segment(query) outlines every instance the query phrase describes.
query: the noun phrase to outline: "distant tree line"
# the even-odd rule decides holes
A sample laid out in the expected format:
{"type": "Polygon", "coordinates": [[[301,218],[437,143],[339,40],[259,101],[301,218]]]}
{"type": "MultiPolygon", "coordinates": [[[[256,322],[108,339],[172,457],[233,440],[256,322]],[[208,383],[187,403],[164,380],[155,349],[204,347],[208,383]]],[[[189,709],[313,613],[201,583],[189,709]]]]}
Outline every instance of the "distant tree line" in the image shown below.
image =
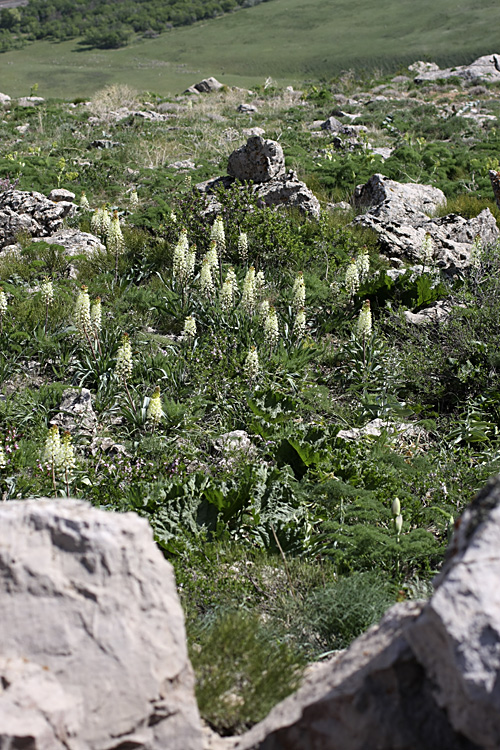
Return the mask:
{"type": "Polygon", "coordinates": [[[200,20],[211,18],[245,7],[256,5],[267,0],[89,0],[29,0],[28,5],[0,10],[0,52],[23,46],[28,42],[38,40],[62,41],[77,38],[84,47],[115,48],[125,46],[136,36],[151,37],[175,26],[188,25],[200,20]]]}

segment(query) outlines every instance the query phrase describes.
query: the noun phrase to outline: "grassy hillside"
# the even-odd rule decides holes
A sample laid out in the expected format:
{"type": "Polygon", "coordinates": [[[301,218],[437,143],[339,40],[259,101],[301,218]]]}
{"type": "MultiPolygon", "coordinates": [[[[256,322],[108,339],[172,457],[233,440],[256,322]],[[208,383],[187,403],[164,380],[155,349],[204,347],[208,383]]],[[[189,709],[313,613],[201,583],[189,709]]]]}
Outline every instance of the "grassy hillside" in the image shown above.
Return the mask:
{"type": "Polygon", "coordinates": [[[418,58],[433,60],[441,64],[459,64],[496,50],[498,46],[497,30],[500,24],[500,5],[490,0],[480,0],[472,5],[464,1],[443,0],[438,4],[429,0],[421,0],[416,14],[414,3],[407,0],[388,0],[375,4],[369,0],[359,0],[355,3],[339,0],[327,4],[318,0],[275,0],[261,5],[188,27],[174,29],[158,38],[142,42],[123,49],[98,52],[81,50],[74,41],[56,44],[36,43],[22,50],[2,54],[2,90],[14,96],[27,94],[35,81],[40,84],[39,94],[46,96],[88,95],[108,83],[119,82],[164,94],[178,92],[202,77],[214,75],[231,85],[252,86],[270,76],[282,82],[322,77],[329,78],[346,69],[380,68],[393,70],[418,58]]]}
{"type": "Polygon", "coordinates": [[[85,103],[47,102],[36,108],[5,107],[0,122],[0,205],[9,199],[3,192],[13,181],[21,190],[68,188],[91,204],[66,221],[69,228],[97,232],[107,246],[93,255],[69,255],[63,246],[32,242],[26,231],[17,235],[18,253],[0,253],[0,499],[74,495],[106,509],[134,510],[150,520],[157,542],[174,565],[185,614],[203,719],[223,734],[239,733],[264,716],[275,701],[294,688],[303,662],[348,645],[395,601],[426,596],[432,576],[439,569],[455,519],[488,477],[500,470],[500,243],[475,244],[473,266],[455,275],[442,274],[424,246],[414,249],[426,263],[404,265],[406,272],[394,279],[374,235],[351,223],[355,210],[330,210],[327,201],[351,196],[355,186],[379,171],[396,180],[430,183],[445,190],[448,212],[472,217],[488,206],[499,220],[488,175],[500,155],[500,84],[474,86],[454,81],[417,87],[411,80],[343,78],[299,93],[268,85],[251,96],[225,89],[211,95],[167,101],[149,94],[134,98],[127,87],[112,87],[85,103]],[[287,166],[297,169],[323,204],[321,221],[257,206],[248,192],[232,189],[220,194],[222,227],[204,214],[204,204],[194,184],[225,172],[228,154],[245,141],[248,125],[257,125],[283,146],[287,166]],[[368,135],[353,151],[316,126],[346,97],[368,135]],[[61,411],[62,394],[68,387],[89,389],[95,414],[92,428],[68,421],[61,411]],[[446,323],[414,328],[404,314],[441,299],[454,307],[446,323]],[[377,417],[386,423],[380,434],[351,440],[340,430],[364,427],[377,417]],[[167,119],[143,120],[128,113],[144,107],[168,114],[167,119]],[[242,101],[258,103],[258,114],[242,115],[237,109],[242,101]],[[471,100],[483,116],[483,123],[466,118],[471,100]],[[172,161],[193,161],[195,168],[180,171],[172,161]],[[106,138],[115,146],[96,149],[95,140],[106,138]],[[393,149],[385,162],[374,148],[393,149]]]}

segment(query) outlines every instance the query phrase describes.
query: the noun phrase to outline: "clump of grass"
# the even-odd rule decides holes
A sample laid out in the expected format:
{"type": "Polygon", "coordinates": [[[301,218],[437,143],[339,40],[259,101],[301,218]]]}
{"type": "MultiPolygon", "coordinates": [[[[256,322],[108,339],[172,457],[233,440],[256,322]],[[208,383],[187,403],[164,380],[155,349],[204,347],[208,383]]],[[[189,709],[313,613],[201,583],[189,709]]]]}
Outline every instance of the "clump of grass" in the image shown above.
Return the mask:
{"type": "Polygon", "coordinates": [[[307,601],[305,609],[310,629],[316,635],[318,646],[326,651],[344,649],[357,637],[378,621],[396,599],[394,586],[383,576],[375,572],[360,572],[341,579],[336,583],[320,589],[312,593],[307,601]]]}
{"type": "Polygon", "coordinates": [[[112,84],[96,92],[92,98],[90,104],[90,110],[96,116],[104,120],[108,120],[112,117],[112,113],[121,108],[133,109],[139,107],[139,96],[137,91],[125,84],[112,84]]]}
{"type": "Polygon", "coordinates": [[[469,192],[467,193],[462,193],[448,199],[447,203],[439,208],[437,212],[437,216],[443,216],[451,213],[460,215],[467,219],[474,218],[484,209],[489,208],[500,227],[500,210],[493,199],[481,197],[473,193],[469,192]]]}
{"type": "Polygon", "coordinates": [[[197,678],[196,694],[200,711],[211,727],[223,735],[239,734],[263,718],[275,704],[295,690],[298,686],[305,658],[283,638],[276,635],[251,612],[242,610],[223,612],[210,621],[204,628],[200,629],[190,646],[190,656],[197,678]]]}

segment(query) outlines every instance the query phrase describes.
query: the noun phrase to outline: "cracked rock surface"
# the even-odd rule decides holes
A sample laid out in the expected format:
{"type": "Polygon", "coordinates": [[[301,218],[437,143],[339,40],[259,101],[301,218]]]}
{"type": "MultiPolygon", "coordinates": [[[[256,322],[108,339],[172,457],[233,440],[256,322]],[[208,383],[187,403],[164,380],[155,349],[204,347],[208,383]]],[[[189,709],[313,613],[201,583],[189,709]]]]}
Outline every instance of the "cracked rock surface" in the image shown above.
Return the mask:
{"type": "Polygon", "coordinates": [[[27,747],[36,750],[63,747],[72,750],[110,750],[132,748],[154,750],[198,750],[202,745],[202,730],[194,695],[194,678],[187,654],[183,615],[177,595],[172,568],[155,545],[147,521],[133,514],[113,514],[92,508],[84,502],[60,499],[15,501],[0,505],[0,627],[2,646],[0,693],[0,748],[27,747]],[[15,718],[24,715],[29,738],[15,718]],[[39,676],[43,674],[45,689],[34,689],[39,676]],[[60,711],[65,721],[56,719],[60,711]]]}

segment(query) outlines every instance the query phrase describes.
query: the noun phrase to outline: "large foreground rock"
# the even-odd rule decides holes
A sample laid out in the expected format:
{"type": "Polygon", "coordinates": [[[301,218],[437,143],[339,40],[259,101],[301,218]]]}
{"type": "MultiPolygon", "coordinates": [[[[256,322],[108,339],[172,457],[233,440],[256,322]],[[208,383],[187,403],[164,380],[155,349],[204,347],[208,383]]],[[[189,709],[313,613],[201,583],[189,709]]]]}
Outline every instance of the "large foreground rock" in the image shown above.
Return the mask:
{"type": "Polygon", "coordinates": [[[379,624],[357,639],[347,650],[313,671],[299,691],[274,708],[266,719],[240,738],[227,741],[224,747],[234,750],[406,750],[497,750],[500,746],[500,557],[497,550],[500,533],[500,476],[492,480],[465,512],[457,527],[448,552],[448,559],[435,584],[435,593],[428,602],[403,602],[390,609],[379,624]]]}
{"type": "Polygon", "coordinates": [[[33,750],[118,750],[133,749],[162,750],[200,750],[201,728],[193,691],[193,676],[187,655],[183,616],[177,595],[172,569],[155,546],[148,523],[134,514],[117,515],[97,510],[82,502],[58,499],[14,502],[0,504],[0,627],[1,639],[0,682],[0,749],[27,747],[33,750]]]}
{"type": "Polygon", "coordinates": [[[458,215],[452,214],[436,218],[429,217],[424,211],[433,211],[441,203],[444,196],[441,191],[431,186],[414,184],[399,184],[377,173],[365,185],[356,187],[355,200],[359,205],[369,205],[368,211],[355,219],[354,223],[371,229],[377,234],[383,255],[411,261],[419,261],[421,249],[427,234],[431,237],[434,253],[434,261],[441,269],[451,273],[469,266],[472,246],[477,236],[485,246],[495,243],[500,235],[495,219],[489,209],[484,209],[478,216],[468,220],[458,215]]]}
{"type": "Polygon", "coordinates": [[[436,700],[446,711],[453,725],[481,748],[498,748],[500,744],[500,586],[500,557],[498,553],[498,541],[500,534],[500,482],[498,478],[482,490],[463,515],[448,552],[448,560],[436,583],[436,592],[408,634],[408,641],[434,687],[436,700]]]}
{"type": "Polygon", "coordinates": [[[21,232],[26,232],[35,237],[48,237],[62,228],[64,218],[75,214],[77,206],[70,202],[53,202],[40,193],[21,191],[12,189],[0,192],[0,249],[15,242],[17,235],[21,232]]]}

